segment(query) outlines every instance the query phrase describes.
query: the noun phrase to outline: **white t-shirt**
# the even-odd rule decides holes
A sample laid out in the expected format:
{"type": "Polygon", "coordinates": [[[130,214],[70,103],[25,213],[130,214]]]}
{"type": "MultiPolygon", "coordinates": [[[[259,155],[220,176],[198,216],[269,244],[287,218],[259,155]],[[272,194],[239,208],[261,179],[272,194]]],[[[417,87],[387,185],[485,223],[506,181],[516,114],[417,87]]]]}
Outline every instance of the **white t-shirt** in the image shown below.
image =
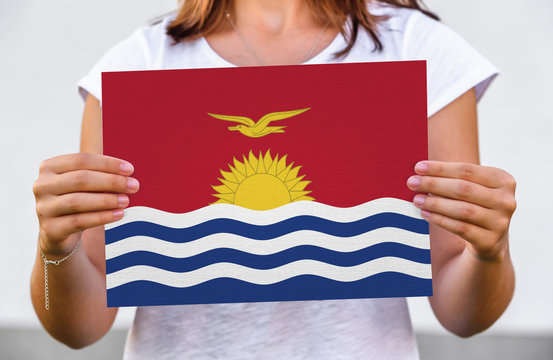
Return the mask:
{"type": "MultiPolygon", "coordinates": [[[[138,307],[133,325],[128,335],[124,356],[126,360],[149,359],[366,359],[419,359],[405,298],[389,299],[366,299],[170,306],[138,307]]],[[[374,44],[368,35],[362,30],[351,52],[344,58],[334,59],[332,54],[344,48],[347,42],[339,34],[330,45],[305,64],[413,60],[427,60],[428,88],[428,115],[432,115],[474,86],[479,100],[497,73],[495,67],[455,33],[444,25],[414,10],[371,5],[371,12],[379,14],[389,14],[390,18],[383,23],[380,30],[380,38],[384,46],[383,52],[373,52],[374,44]]],[[[84,98],[89,93],[101,100],[101,71],[111,71],[230,67],[234,65],[217,55],[204,38],[172,45],[172,39],[166,35],[166,26],[175,17],[169,16],[156,25],[143,27],[108,51],[86,76],[79,83],[79,89],[84,98]]]]}

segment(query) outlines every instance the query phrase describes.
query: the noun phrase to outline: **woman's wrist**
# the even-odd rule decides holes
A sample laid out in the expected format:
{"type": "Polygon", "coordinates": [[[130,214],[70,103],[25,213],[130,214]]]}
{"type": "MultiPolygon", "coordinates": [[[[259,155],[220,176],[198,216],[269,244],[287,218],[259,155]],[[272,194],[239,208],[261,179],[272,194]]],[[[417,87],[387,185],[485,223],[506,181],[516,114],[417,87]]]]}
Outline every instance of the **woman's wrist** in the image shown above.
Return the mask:
{"type": "Polygon", "coordinates": [[[68,255],[75,250],[81,238],[82,232],[74,233],[69,236],[64,240],[56,244],[43,239],[43,235],[42,232],[39,232],[38,241],[38,248],[42,258],[46,257],[49,260],[58,260],[63,258],[68,255]]]}
{"type": "Polygon", "coordinates": [[[44,266],[44,306],[46,310],[49,310],[50,306],[49,292],[48,269],[48,265],[53,265],[57,267],[63,262],[70,258],[74,254],[78,247],[80,242],[80,232],[77,234],[73,234],[66,239],[75,238],[75,243],[71,250],[67,253],[65,253],[61,256],[57,256],[53,259],[51,256],[47,256],[42,248],[41,243],[41,237],[39,232],[38,241],[38,245],[40,253],[41,258],[44,266]]]}
{"type": "Polygon", "coordinates": [[[510,261],[510,254],[508,238],[509,238],[508,232],[502,236],[502,239],[495,244],[495,248],[491,249],[485,253],[478,252],[470,243],[467,243],[465,251],[477,260],[486,263],[501,263],[506,261],[510,261]]]}

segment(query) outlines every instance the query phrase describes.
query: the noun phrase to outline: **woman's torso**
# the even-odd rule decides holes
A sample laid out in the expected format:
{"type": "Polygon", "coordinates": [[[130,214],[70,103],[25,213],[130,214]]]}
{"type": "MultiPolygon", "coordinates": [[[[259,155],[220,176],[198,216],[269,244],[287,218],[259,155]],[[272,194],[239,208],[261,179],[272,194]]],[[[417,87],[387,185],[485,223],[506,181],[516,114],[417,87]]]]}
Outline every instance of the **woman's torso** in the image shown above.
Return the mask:
{"type": "MultiPolygon", "coordinates": [[[[129,333],[125,351],[125,359],[231,359],[419,359],[405,299],[356,299],[345,300],[196,305],[163,307],[138,307],[133,327],[129,333]]],[[[164,33],[168,18],[161,23],[149,28],[144,40],[156,45],[147,47],[151,52],[147,57],[151,62],[145,66],[152,69],[173,69],[235,66],[213,50],[205,38],[174,45],[164,33]]],[[[346,46],[345,39],[339,35],[324,49],[306,63],[352,62],[398,60],[401,56],[401,48],[398,41],[393,39],[386,41],[386,52],[373,52],[374,45],[366,34],[361,34],[355,46],[346,58],[334,59],[333,54],[346,46]]],[[[387,35],[393,38],[402,36],[391,32],[387,35]]]]}
{"type": "MultiPolygon", "coordinates": [[[[148,359],[278,359],[419,359],[405,299],[396,298],[229,304],[143,307],[137,309],[134,323],[129,333],[124,356],[125,360],[148,359]]],[[[324,50],[305,63],[367,62],[421,59],[427,60],[428,82],[428,116],[433,114],[470,88],[475,87],[479,99],[496,74],[496,69],[470,46],[445,26],[413,10],[386,8],[371,8],[379,14],[391,15],[380,27],[380,39],[384,46],[383,52],[374,52],[374,42],[362,30],[354,46],[345,58],[334,59],[333,53],[343,49],[347,43],[342,36],[337,36],[324,50]]],[[[234,66],[216,53],[204,38],[172,45],[172,39],[166,35],[166,27],[172,17],[167,17],[157,25],[140,28],[133,35],[110,50],[79,83],[81,94],[85,97],[89,93],[101,100],[101,71],[146,70],[226,67],[234,66]]],[[[369,78],[366,86],[372,86],[369,78]]]]}
{"type": "Polygon", "coordinates": [[[419,359],[405,299],[369,299],[250,303],[147,307],[138,308],[133,326],[128,335],[124,359],[128,360],[141,359],[285,359],[419,359]]]}

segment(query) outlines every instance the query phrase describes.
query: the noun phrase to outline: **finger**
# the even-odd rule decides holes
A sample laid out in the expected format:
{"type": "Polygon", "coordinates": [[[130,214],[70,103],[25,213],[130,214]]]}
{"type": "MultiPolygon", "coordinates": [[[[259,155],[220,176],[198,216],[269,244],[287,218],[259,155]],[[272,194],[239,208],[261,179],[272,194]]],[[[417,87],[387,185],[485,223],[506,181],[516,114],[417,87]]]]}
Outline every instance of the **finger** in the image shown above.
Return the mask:
{"type": "Polygon", "coordinates": [[[443,215],[450,218],[470,223],[489,230],[494,230],[501,229],[503,225],[498,221],[503,218],[493,211],[489,209],[470,203],[462,201],[445,198],[438,196],[428,196],[419,194],[414,197],[413,203],[419,208],[426,211],[443,215]]]}
{"type": "Polygon", "coordinates": [[[138,181],[133,178],[125,176],[106,173],[102,172],[85,170],[77,170],[54,176],[48,183],[43,185],[43,192],[59,195],[68,193],[89,191],[98,192],[127,193],[134,193],[138,191],[139,185],[138,181]]]}
{"type": "Polygon", "coordinates": [[[124,216],[124,212],[121,208],[116,210],[111,210],[95,212],[87,212],[62,216],[51,220],[47,223],[42,225],[43,229],[49,239],[64,239],[71,234],[91,228],[96,226],[103,225],[119,220],[124,216]]]}
{"type": "Polygon", "coordinates": [[[488,208],[496,207],[500,205],[493,196],[493,191],[497,191],[467,180],[427,176],[421,176],[415,175],[408,179],[407,184],[410,189],[417,192],[428,193],[445,197],[470,202],[488,208]]]}
{"type": "Polygon", "coordinates": [[[127,195],[123,194],[95,193],[86,193],[70,193],[55,197],[55,199],[41,208],[41,213],[44,215],[54,217],[71,214],[85,212],[92,212],[116,209],[126,207],[129,203],[129,199],[127,195]]]}
{"type": "Polygon", "coordinates": [[[503,170],[494,167],[490,167],[467,163],[457,162],[425,161],[415,164],[415,172],[420,175],[454,178],[466,180],[480,184],[484,186],[493,188],[512,187],[516,186],[514,179],[511,175],[503,170]]]}
{"type": "Polygon", "coordinates": [[[461,237],[467,241],[478,247],[481,244],[478,244],[479,239],[489,238],[490,231],[474,224],[462,221],[445,216],[441,214],[430,212],[425,210],[421,210],[422,217],[431,223],[435,224],[446,230],[451,232],[461,237]]]}
{"type": "Polygon", "coordinates": [[[129,162],[116,158],[100,154],[84,153],[79,153],[75,154],[71,154],[63,155],[49,159],[41,163],[41,171],[50,171],[59,174],[77,170],[91,170],[116,174],[129,175],[133,173],[134,167],[129,162]]]}
{"type": "Polygon", "coordinates": [[[498,252],[501,248],[505,246],[503,242],[497,241],[497,237],[494,232],[480,227],[476,225],[449,218],[440,214],[432,213],[422,209],[421,213],[423,218],[436,225],[459,236],[463,239],[467,241],[468,248],[476,255],[481,258],[485,258],[492,259],[498,252]]]}

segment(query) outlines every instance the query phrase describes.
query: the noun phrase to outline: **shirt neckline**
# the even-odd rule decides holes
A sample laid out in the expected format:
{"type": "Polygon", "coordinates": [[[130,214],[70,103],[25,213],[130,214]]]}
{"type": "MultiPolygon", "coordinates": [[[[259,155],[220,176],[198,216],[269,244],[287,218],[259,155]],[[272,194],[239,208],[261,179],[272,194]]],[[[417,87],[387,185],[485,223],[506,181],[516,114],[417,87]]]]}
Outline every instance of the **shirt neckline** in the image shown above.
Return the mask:
{"type": "MultiPolygon", "coordinates": [[[[297,65],[315,64],[319,63],[328,62],[328,58],[330,58],[334,52],[336,52],[339,46],[343,39],[342,33],[338,32],[338,33],[329,45],[328,45],[317,54],[308,60],[297,65]]],[[[228,67],[240,67],[240,66],[230,62],[217,53],[211,46],[205,37],[201,35],[200,40],[201,44],[205,52],[209,57],[217,62],[223,66],[228,67]]]]}

